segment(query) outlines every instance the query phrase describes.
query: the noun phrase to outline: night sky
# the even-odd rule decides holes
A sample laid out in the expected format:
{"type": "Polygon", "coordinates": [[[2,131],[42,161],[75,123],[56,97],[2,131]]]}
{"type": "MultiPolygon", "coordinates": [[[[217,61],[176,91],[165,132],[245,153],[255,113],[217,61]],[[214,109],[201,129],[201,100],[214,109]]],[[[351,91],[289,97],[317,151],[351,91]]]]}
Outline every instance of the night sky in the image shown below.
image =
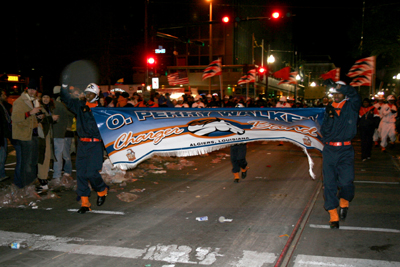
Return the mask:
{"type": "MultiPolygon", "coordinates": [[[[125,4],[115,4],[110,0],[107,4],[82,0],[78,5],[69,3],[50,6],[43,4],[30,3],[14,5],[3,4],[1,20],[2,30],[0,72],[14,73],[19,70],[45,76],[52,87],[57,83],[60,71],[70,62],[80,59],[92,59],[100,64],[107,59],[107,49],[118,47],[121,58],[126,55],[129,60],[121,60],[120,66],[127,68],[131,65],[140,66],[141,62],[140,55],[143,51],[144,23],[144,1],[132,1],[125,4]]],[[[323,54],[330,55],[333,62],[339,67],[348,68],[357,57],[354,53],[361,40],[361,27],[363,1],[321,1],[317,3],[313,1],[282,1],[254,1],[251,5],[255,8],[271,9],[276,7],[296,15],[296,29],[295,34],[299,52],[306,54],[323,54]]],[[[168,25],[172,23],[186,23],[194,17],[192,10],[196,10],[196,20],[208,20],[208,3],[203,0],[155,0],[150,2],[149,19],[154,21],[159,25],[168,25]]],[[[213,9],[216,16],[235,1],[221,0],[213,0],[213,9]]]]}

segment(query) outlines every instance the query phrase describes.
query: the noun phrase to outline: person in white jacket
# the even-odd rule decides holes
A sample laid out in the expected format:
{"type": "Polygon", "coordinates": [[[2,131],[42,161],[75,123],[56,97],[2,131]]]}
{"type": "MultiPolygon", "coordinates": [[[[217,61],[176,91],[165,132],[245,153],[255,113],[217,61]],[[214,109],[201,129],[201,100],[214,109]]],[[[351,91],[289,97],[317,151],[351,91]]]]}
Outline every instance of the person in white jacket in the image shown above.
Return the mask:
{"type": "MultiPolygon", "coordinates": [[[[378,112],[380,119],[382,116],[382,107],[385,103],[384,102],[385,98],[383,96],[379,96],[378,98],[378,102],[374,104],[374,106],[378,112]]],[[[379,147],[379,140],[380,138],[378,128],[376,128],[374,132],[373,139],[375,146],[375,147],[379,147]]]]}
{"type": "Polygon", "coordinates": [[[282,96],[277,104],[276,103],[276,108],[291,108],[291,105],[287,102],[287,98],[283,96],[282,96]]]}
{"type": "Polygon", "coordinates": [[[383,105],[381,108],[381,120],[379,126],[379,134],[381,138],[381,150],[384,152],[386,149],[387,144],[387,140],[389,137],[391,143],[394,147],[394,143],[396,139],[396,134],[395,125],[397,113],[397,109],[395,103],[396,99],[393,95],[389,95],[387,98],[388,103],[383,105]]]}

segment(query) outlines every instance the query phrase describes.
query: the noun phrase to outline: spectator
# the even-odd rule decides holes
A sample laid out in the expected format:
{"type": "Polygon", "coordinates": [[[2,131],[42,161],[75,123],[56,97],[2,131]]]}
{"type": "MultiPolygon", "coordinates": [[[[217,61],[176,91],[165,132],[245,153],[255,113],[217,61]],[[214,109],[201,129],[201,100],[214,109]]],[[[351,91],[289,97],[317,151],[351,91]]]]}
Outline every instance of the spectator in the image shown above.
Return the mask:
{"type": "Polygon", "coordinates": [[[38,87],[35,81],[31,80],[26,89],[21,95],[20,97],[15,100],[11,117],[12,121],[12,134],[13,138],[16,142],[16,154],[17,158],[16,171],[14,177],[14,183],[17,187],[22,188],[32,183],[37,178],[38,150],[38,118],[43,119],[43,114],[38,114],[41,110],[39,102],[36,97],[38,87]]]}
{"type": "Polygon", "coordinates": [[[7,157],[8,144],[8,140],[12,141],[12,129],[10,111],[6,106],[8,96],[7,95],[5,90],[0,90],[1,95],[0,96],[0,181],[6,180],[10,177],[6,175],[5,168],[5,164],[7,157]]]}
{"type": "Polygon", "coordinates": [[[172,107],[176,106],[172,103],[172,102],[170,98],[170,94],[168,93],[167,92],[165,96],[166,100],[166,105],[171,108],[172,107]]]}
{"type": "Polygon", "coordinates": [[[39,101],[42,108],[43,115],[43,119],[38,119],[38,146],[39,150],[38,165],[38,180],[40,184],[36,189],[37,193],[41,193],[49,189],[48,184],[48,177],[50,162],[52,158],[54,159],[53,147],[52,143],[53,133],[52,125],[59,119],[59,115],[55,115],[54,113],[55,106],[53,101],[51,98],[52,94],[46,90],[41,96],[41,98],[39,101]]]}
{"type": "Polygon", "coordinates": [[[71,155],[70,157],[72,143],[74,140],[74,132],[72,131],[72,127],[74,118],[74,114],[66,108],[65,104],[59,101],[55,101],[53,102],[55,106],[53,113],[60,116],[57,123],[53,125],[53,132],[54,154],[55,159],[53,165],[53,179],[56,179],[55,182],[59,182],[62,173],[63,165],[64,160],[64,175],[69,177],[72,173],[72,166],[71,155]]]}
{"type": "Polygon", "coordinates": [[[127,101],[129,101],[129,94],[126,92],[124,92],[120,94],[119,95],[116,107],[133,107],[133,105],[127,101]]]}
{"type": "Polygon", "coordinates": [[[192,108],[205,108],[205,106],[203,102],[202,103],[200,95],[196,95],[194,99],[194,103],[192,104],[192,108]]]}
{"type": "Polygon", "coordinates": [[[180,97],[179,97],[176,105],[174,106],[177,108],[189,108],[189,106],[186,101],[185,102],[183,96],[182,96],[180,97]]]}

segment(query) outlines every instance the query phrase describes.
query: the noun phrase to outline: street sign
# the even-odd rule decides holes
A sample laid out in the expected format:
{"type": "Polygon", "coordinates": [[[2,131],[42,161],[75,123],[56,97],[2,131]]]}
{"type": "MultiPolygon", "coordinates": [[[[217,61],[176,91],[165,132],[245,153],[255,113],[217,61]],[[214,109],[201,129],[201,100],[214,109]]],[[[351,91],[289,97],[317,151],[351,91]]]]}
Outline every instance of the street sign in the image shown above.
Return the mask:
{"type": "Polygon", "coordinates": [[[155,89],[159,89],[159,78],[157,77],[153,77],[152,80],[152,88],[155,89]]]}

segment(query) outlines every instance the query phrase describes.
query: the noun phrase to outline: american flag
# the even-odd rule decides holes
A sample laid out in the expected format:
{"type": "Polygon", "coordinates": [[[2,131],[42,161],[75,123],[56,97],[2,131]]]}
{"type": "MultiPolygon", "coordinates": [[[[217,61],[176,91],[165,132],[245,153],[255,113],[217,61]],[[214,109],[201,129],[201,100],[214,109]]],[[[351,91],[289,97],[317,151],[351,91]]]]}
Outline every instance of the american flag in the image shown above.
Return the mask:
{"type": "Polygon", "coordinates": [[[177,71],[179,72],[169,74],[167,77],[169,85],[173,86],[178,85],[189,84],[189,80],[185,71],[181,72],[177,71]]]}
{"type": "Polygon", "coordinates": [[[288,79],[281,79],[281,80],[278,84],[278,85],[283,84],[297,84],[296,75],[297,77],[298,72],[290,72],[289,75],[288,79]]]}
{"type": "Polygon", "coordinates": [[[247,83],[255,82],[256,70],[257,69],[253,69],[249,71],[248,71],[247,75],[242,76],[238,81],[238,85],[242,84],[247,83]]]}
{"type": "Polygon", "coordinates": [[[326,73],[320,75],[320,77],[324,79],[324,80],[331,79],[335,82],[338,81],[339,81],[340,77],[340,68],[335,68],[337,69],[334,69],[326,73]]]}
{"type": "Polygon", "coordinates": [[[222,71],[221,70],[221,59],[217,59],[217,60],[212,61],[207,67],[204,71],[202,78],[202,80],[209,78],[216,75],[221,75],[222,71]]]}
{"type": "Polygon", "coordinates": [[[350,69],[347,75],[349,77],[353,78],[352,82],[349,84],[352,86],[371,86],[372,82],[372,77],[375,72],[375,66],[376,58],[377,57],[373,56],[369,57],[358,60],[355,63],[350,69]]]}

